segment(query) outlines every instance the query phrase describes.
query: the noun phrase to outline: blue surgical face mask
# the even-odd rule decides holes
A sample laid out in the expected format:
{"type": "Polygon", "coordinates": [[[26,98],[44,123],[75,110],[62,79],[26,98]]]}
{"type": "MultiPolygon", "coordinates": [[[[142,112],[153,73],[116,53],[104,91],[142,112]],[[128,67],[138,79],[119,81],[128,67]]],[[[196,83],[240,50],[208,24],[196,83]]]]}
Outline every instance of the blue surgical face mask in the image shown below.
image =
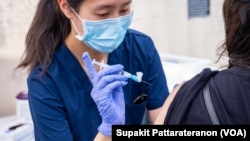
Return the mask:
{"type": "Polygon", "coordinates": [[[132,20],[133,12],[127,15],[116,18],[96,21],[91,21],[83,19],[75,12],[75,13],[80,20],[81,20],[83,29],[84,30],[84,34],[85,35],[81,36],[75,25],[73,21],[72,22],[73,25],[78,34],[75,37],[84,43],[89,47],[99,52],[104,53],[109,53],[113,51],[120,45],[124,38],[128,28],[130,25],[132,20]]]}

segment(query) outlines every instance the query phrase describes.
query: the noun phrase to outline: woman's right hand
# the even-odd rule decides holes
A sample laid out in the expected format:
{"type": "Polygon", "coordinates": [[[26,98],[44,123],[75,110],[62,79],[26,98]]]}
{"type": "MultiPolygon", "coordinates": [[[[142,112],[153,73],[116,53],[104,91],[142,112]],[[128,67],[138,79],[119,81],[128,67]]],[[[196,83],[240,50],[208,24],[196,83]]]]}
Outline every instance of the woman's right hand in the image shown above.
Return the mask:
{"type": "Polygon", "coordinates": [[[124,86],[127,84],[127,80],[128,78],[120,74],[120,73],[123,69],[123,65],[115,65],[107,67],[101,70],[97,73],[95,70],[91,60],[88,54],[89,53],[84,53],[82,58],[87,68],[88,74],[91,81],[93,85],[93,88],[91,92],[91,96],[96,104],[100,114],[102,117],[102,122],[100,126],[98,127],[98,131],[107,136],[111,136],[112,130],[112,124],[124,124],[125,122],[125,103],[124,96],[122,88],[124,86]]]}

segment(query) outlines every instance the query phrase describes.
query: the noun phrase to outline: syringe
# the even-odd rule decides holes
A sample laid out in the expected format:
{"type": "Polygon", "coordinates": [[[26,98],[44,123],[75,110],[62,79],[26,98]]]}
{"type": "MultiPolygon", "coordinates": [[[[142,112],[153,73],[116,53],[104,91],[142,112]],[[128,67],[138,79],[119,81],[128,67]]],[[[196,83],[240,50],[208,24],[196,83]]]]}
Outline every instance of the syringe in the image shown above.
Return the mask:
{"type": "MultiPolygon", "coordinates": [[[[131,79],[136,82],[143,82],[150,85],[151,84],[142,80],[143,73],[141,72],[136,72],[136,75],[132,75],[132,74],[128,72],[123,70],[123,71],[120,73],[126,77],[130,78],[131,79]]],[[[93,58],[92,63],[97,65],[101,68],[99,69],[102,69],[109,66],[110,65],[106,64],[102,61],[103,62],[98,62],[94,59],[93,58]]]]}

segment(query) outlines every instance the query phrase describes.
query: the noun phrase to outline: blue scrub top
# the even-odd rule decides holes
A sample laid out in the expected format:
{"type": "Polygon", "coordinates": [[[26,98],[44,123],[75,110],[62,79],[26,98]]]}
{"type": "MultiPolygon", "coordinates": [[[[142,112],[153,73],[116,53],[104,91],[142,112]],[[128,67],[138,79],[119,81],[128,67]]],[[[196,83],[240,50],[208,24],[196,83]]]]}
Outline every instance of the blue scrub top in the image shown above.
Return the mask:
{"type": "MultiPolygon", "coordinates": [[[[97,129],[101,122],[101,117],[95,104],[90,95],[92,85],[85,72],[74,56],[63,42],[56,51],[46,74],[41,77],[42,65],[38,65],[29,75],[27,80],[28,86],[29,100],[31,112],[34,124],[35,137],[36,141],[89,141],[93,140],[97,133],[97,129]]],[[[124,70],[134,74],[138,71],[143,72],[142,80],[149,82],[151,85],[136,82],[129,80],[128,84],[123,88],[126,102],[126,124],[141,124],[146,108],[152,110],[161,107],[169,93],[165,76],[159,55],[150,37],[135,30],[129,29],[124,40],[118,48],[109,55],[108,64],[121,64],[124,66],[124,70]],[[133,104],[133,101],[142,94],[147,94],[147,100],[139,104],[133,104]]]]}

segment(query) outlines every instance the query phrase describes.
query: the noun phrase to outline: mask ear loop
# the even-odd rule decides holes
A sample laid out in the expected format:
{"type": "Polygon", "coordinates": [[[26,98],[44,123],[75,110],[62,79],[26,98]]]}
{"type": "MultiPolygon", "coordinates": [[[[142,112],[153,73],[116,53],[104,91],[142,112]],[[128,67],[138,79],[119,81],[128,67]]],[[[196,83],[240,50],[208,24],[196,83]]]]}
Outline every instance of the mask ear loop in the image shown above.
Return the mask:
{"type": "Polygon", "coordinates": [[[79,36],[80,34],[80,33],[77,28],[75,24],[72,19],[70,19],[72,23],[72,24],[76,31],[79,36]]]}
{"type": "Polygon", "coordinates": [[[130,7],[130,12],[133,12],[134,10],[134,3],[132,1],[130,7]]]}
{"type": "MultiPolygon", "coordinates": [[[[71,22],[78,35],[75,36],[77,39],[82,40],[83,36],[82,37],[74,22],[71,18],[70,20],[71,22]]],[[[81,17],[77,14],[73,8],[71,8],[71,9],[78,18],[82,21],[81,17]]]]}
{"type": "Polygon", "coordinates": [[[76,12],[72,7],[71,9],[77,17],[81,20],[83,19],[76,13],[76,12]]]}

